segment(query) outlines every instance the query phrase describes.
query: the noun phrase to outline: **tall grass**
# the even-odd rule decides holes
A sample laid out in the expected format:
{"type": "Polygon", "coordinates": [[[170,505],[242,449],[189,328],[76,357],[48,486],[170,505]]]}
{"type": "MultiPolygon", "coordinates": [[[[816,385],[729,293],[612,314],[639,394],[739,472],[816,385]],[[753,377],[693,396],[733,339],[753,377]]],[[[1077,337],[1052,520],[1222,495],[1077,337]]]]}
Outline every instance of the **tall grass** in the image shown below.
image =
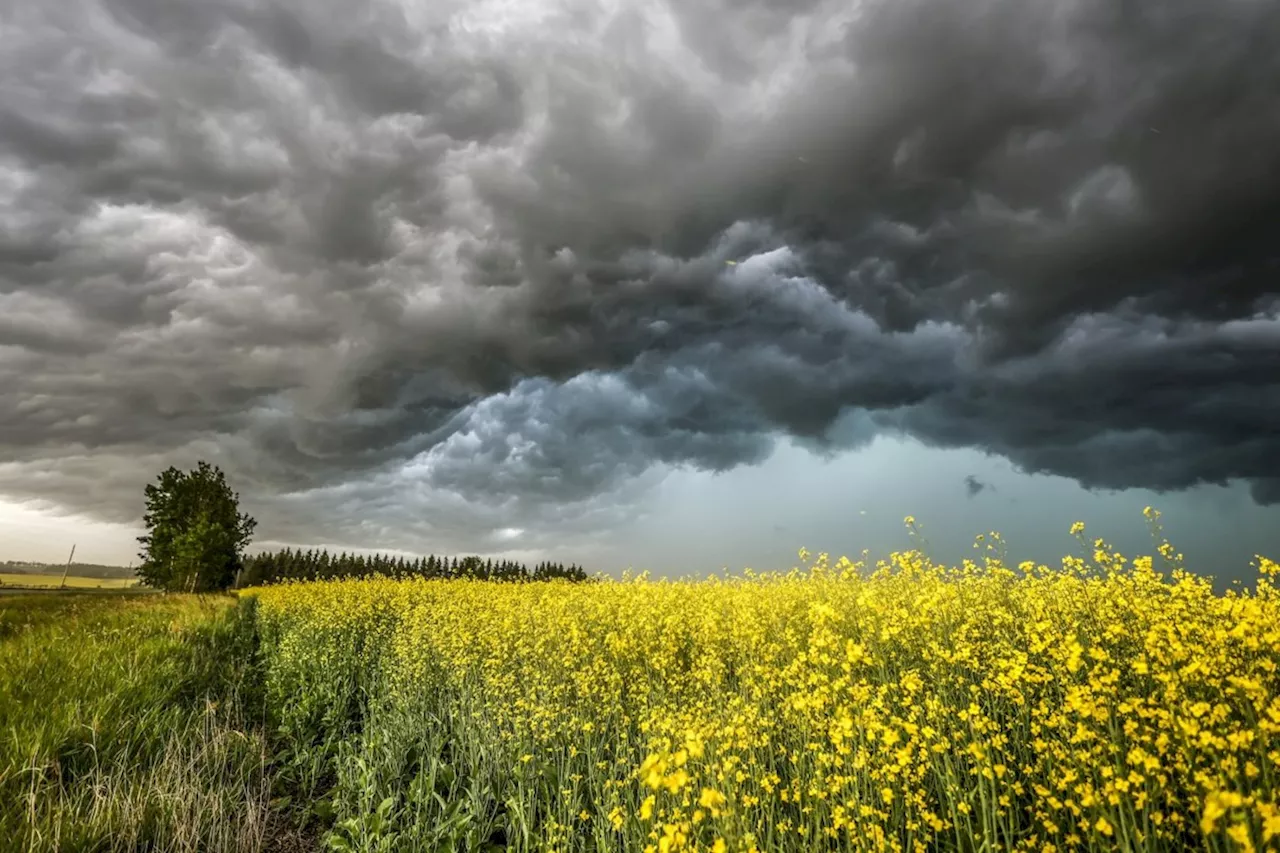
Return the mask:
{"type": "Polygon", "coordinates": [[[263,849],[271,828],[269,763],[261,713],[260,689],[254,677],[252,611],[228,597],[67,595],[0,598],[0,851],[254,851],[263,849]]]}

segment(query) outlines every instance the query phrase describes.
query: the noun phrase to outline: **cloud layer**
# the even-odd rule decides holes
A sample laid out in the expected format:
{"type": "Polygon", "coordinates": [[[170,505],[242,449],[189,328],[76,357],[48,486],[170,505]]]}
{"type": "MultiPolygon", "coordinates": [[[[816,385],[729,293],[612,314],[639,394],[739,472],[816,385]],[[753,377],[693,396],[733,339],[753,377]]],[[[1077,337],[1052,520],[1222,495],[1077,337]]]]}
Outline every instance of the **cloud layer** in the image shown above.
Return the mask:
{"type": "Polygon", "coordinates": [[[902,432],[939,446],[976,447],[1092,486],[1169,488],[1246,479],[1259,503],[1280,501],[1280,87],[1280,6],[1255,0],[1142,4],[1104,0],[944,0],[604,2],[581,0],[343,4],[310,0],[18,0],[0,14],[0,492],[122,521],[137,517],[139,487],[167,460],[215,459],[265,503],[280,535],[314,538],[325,516],[364,519],[343,534],[369,542],[396,529],[405,507],[442,519],[462,542],[505,528],[551,527],[619,508],[628,490],[665,465],[721,470],[762,460],[782,433],[823,449],[867,441],[876,431],[902,432]]]}

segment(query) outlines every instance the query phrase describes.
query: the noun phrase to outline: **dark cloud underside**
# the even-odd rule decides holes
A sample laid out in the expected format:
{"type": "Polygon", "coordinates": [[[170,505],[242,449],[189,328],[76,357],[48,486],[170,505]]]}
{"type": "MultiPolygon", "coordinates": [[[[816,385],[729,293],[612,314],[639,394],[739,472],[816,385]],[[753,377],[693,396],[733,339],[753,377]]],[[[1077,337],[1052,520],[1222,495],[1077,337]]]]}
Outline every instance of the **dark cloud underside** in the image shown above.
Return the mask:
{"type": "Polygon", "coordinates": [[[334,494],[359,481],[342,506],[392,523],[373,486],[390,476],[431,494],[446,518],[455,502],[549,524],[611,502],[657,463],[721,470],[763,459],[780,433],[828,449],[887,429],[943,446],[976,447],[1093,486],[1168,489],[1245,479],[1259,503],[1280,502],[1280,247],[1280,5],[1249,0],[1162,3],[879,0],[868,2],[493,3],[363,4],[234,0],[23,0],[0,11],[0,461],[0,491],[110,518],[133,518],[138,488],[159,461],[214,457],[259,495],[334,494]]]}

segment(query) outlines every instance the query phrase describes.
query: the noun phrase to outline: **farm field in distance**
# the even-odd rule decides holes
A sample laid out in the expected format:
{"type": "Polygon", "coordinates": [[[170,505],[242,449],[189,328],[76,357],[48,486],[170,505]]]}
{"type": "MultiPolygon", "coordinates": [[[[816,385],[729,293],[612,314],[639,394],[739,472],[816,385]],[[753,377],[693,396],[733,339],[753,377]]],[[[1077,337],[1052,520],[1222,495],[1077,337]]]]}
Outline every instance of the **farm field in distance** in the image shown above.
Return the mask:
{"type": "Polygon", "coordinates": [[[1276,563],[1260,558],[1254,587],[1218,594],[1165,544],[1157,556],[1129,560],[1099,544],[1059,567],[1005,566],[996,548],[959,567],[943,567],[912,551],[872,567],[808,554],[793,572],[677,581],[633,577],[584,583],[374,578],[278,584],[225,595],[12,596],[0,600],[0,840],[5,850],[713,851],[906,850],[1273,850],[1280,839],[1280,610],[1276,563]]]}
{"type": "MultiPolygon", "coordinates": [[[[0,590],[9,587],[58,587],[64,583],[61,575],[0,572],[0,590]]],[[[88,589],[128,589],[139,585],[137,578],[104,578],[69,575],[65,579],[65,586],[88,589]]]]}
{"type": "Polygon", "coordinates": [[[140,587],[140,580],[131,568],[87,563],[73,563],[69,568],[64,564],[35,563],[18,561],[0,562],[0,591],[12,592],[16,588],[55,588],[63,585],[63,572],[68,572],[64,583],[68,587],[86,589],[120,590],[140,587]]]}

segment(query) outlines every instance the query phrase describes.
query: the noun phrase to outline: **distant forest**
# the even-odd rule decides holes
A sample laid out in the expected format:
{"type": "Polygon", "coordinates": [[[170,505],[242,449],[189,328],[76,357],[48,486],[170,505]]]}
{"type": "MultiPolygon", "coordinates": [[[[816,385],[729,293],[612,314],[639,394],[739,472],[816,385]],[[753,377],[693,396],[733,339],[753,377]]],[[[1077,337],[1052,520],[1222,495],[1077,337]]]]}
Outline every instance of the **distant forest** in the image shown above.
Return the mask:
{"type": "Polygon", "coordinates": [[[325,550],[284,550],[247,556],[237,586],[242,588],[294,580],[318,580],[361,577],[375,575],[402,578],[470,579],[512,582],[547,580],[559,578],[577,582],[587,581],[588,576],[584,569],[575,564],[540,562],[531,568],[523,563],[507,560],[496,561],[475,556],[449,558],[432,556],[410,560],[379,555],[370,556],[342,554],[334,555],[325,550]]]}
{"type": "MultiPolygon", "coordinates": [[[[72,563],[68,572],[69,576],[97,578],[129,578],[137,576],[133,567],[126,567],[84,563],[72,563]]],[[[67,569],[66,563],[47,563],[13,560],[0,562],[0,571],[21,574],[39,574],[43,575],[60,574],[67,569]]]]}

